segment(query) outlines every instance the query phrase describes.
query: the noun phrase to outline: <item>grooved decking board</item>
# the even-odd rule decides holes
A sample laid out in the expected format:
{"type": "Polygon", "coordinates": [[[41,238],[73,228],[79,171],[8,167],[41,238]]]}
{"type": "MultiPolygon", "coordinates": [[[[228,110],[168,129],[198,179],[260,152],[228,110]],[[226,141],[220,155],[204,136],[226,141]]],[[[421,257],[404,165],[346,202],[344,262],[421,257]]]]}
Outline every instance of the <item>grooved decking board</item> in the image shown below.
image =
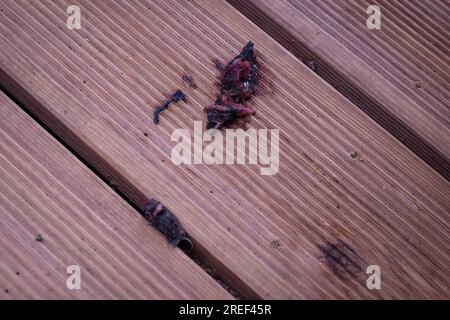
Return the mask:
{"type": "Polygon", "coordinates": [[[163,238],[153,230],[143,218],[94,175],[2,93],[0,97],[0,230],[1,237],[0,252],[0,299],[100,299],[126,298],[141,299],[203,299],[210,298],[227,299],[232,297],[209,276],[178,249],[170,248],[163,238]],[[69,265],[79,265],[81,272],[81,290],[66,289],[66,270],[69,265]],[[44,238],[40,243],[34,239],[40,233],[44,238]]]}
{"type": "Polygon", "coordinates": [[[301,59],[315,60],[318,74],[330,83],[441,173],[450,181],[450,2],[439,0],[380,0],[374,1],[360,0],[356,1],[340,0],[282,0],[278,1],[262,0],[239,1],[229,0],[238,8],[281,43],[301,59]],[[381,10],[381,30],[369,30],[366,26],[366,21],[369,16],[366,12],[368,6],[377,4],[381,10]]]}
{"type": "Polygon", "coordinates": [[[112,177],[123,191],[139,205],[148,195],[159,199],[176,214],[203,255],[212,262],[225,279],[247,297],[280,298],[449,298],[448,282],[450,217],[449,183],[267,35],[224,1],[78,1],[82,11],[82,30],[73,31],[66,29],[64,13],[69,1],[1,1],[0,46],[0,81],[39,117],[101,172],[112,177]],[[193,120],[204,120],[203,108],[214,100],[217,93],[215,59],[225,61],[234,56],[249,39],[255,42],[261,62],[263,75],[257,95],[249,102],[257,112],[250,125],[256,128],[280,128],[280,171],[274,176],[260,176],[258,166],[230,165],[176,165],[170,161],[172,130],[179,128],[193,129],[193,120]],[[319,248],[338,239],[348,244],[359,258],[355,259],[362,271],[355,276],[339,278],[319,248]],[[186,91],[190,102],[177,104],[163,114],[159,127],[152,123],[152,111],[170,92],[179,87],[186,91]],[[367,290],[365,268],[372,264],[380,265],[382,272],[382,290],[367,290]],[[180,79],[185,72],[191,74],[197,83],[197,89],[190,88],[180,79]],[[361,161],[353,160],[350,154],[355,151],[361,154],[361,161]]]}

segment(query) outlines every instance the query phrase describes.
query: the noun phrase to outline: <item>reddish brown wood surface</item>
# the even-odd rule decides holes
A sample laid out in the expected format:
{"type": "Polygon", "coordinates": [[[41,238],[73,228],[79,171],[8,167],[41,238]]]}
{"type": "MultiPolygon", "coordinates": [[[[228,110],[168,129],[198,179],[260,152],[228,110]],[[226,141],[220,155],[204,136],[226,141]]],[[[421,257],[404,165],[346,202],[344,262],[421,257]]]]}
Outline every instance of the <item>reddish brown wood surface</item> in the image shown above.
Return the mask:
{"type": "Polygon", "coordinates": [[[176,214],[191,236],[200,252],[226,280],[247,297],[280,298],[444,298],[449,296],[448,282],[450,218],[449,183],[381,127],[230,5],[222,1],[95,1],[79,1],[83,13],[82,30],[67,30],[64,13],[69,1],[2,1],[0,27],[0,82],[102,174],[111,177],[128,197],[140,205],[147,196],[158,198],[176,214]],[[213,102],[217,94],[215,60],[227,61],[237,53],[248,40],[254,40],[261,63],[262,79],[256,96],[249,102],[257,112],[249,125],[255,128],[276,128],[280,130],[280,171],[274,176],[261,176],[258,167],[238,165],[209,166],[205,165],[179,166],[171,162],[170,153],[174,144],[169,137],[175,128],[192,129],[194,120],[204,120],[203,107],[213,102]],[[321,248],[340,240],[348,244],[359,258],[353,257],[361,269],[355,276],[340,277],[321,248]],[[181,88],[187,92],[190,102],[175,106],[164,113],[159,127],[152,123],[152,112],[174,89],[181,88]],[[380,265],[382,272],[382,290],[369,290],[366,286],[366,267],[373,264],[380,265]],[[189,88],[181,78],[188,73],[196,79],[197,89],[189,88]],[[352,152],[358,152],[360,159],[351,158],[352,152]]]}
{"type": "Polygon", "coordinates": [[[72,155],[3,94],[0,94],[0,230],[1,237],[0,252],[0,299],[207,299],[231,299],[232,297],[198,266],[178,249],[169,246],[166,242],[142,217],[72,155]],[[70,290],[65,286],[69,276],[66,271],[70,265],[80,266],[81,288],[70,290]],[[35,240],[40,233],[42,241],[35,240]]]}
{"type": "Polygon", "coordinates": [[[450,180],[450,75],[450,2],[441,0],[382,0],[378,1],[324,0],[252,0],[248,1],[230,0],[233,5],[244,13],[263,29],[300,59],[315,64],[316,72],[443,175],[450,180]],[[366,25],[370,15],[366,12],[369,5],[378,5],[381,13],[381,30],[369,30],[366,25]]]}

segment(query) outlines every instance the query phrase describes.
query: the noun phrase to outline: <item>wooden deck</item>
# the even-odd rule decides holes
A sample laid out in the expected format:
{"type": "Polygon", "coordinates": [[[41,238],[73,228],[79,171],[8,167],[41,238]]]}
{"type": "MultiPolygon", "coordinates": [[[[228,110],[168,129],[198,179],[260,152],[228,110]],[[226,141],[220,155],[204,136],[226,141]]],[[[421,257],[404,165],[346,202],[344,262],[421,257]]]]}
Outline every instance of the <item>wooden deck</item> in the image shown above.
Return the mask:
{"type": "Polygon", "coordinates": [[[315,1],[293,0],[280,1],[260,0],[241,1],[233,0],[232,3],[301,60],[308,62],[314,61],[317,73],[351,101],[374,119],[448,179],[450,179],[450,155],[449,138],[450,134],[449,75],[450,26],[448,20],[450,2],[431,0],[383,0],[375,2],[382,8],[382,29],[374,31],[364,27],[368,15],[365,10],[373,2],[340,0],[319,0],[315,1]]]}
{"type": "Polygon", "coordinates": [[[2,93],[0,97],[1,107],[1,166],[2,186],[1,199],[2,221],[1,228],[2,240],[0,265],[2,297],[21,298],[193,298],[232,298],[229,294],[180,251],[171,249],[160,235],[146,224],[145,220],[40,127],[2,93]],[[67,290],[66,285],[66,270],[69,265],[79,265],[83,271],[82,290],[67,290]],[[42,242],[34,239],[40,234],[42,242]]]}
{"type": "Polygon", "coordinates": [[[367,2],[249,1],[244,4],[233,1],[99,1],[78,0],[82,15],[82,29],[68,30],[65,12],[71,1],[0,0],[0,85],[18,104],[1,95],[0,143],[0,227],[3,242],[0,246],[0,298],[132,298],[229,299],[234,298],[307,299],[450,298],[450,204],[449,161],[450,157],[449,58],[449,2],[381,2],[383,29],[368,32],[364,19],[367,2]],[[259,129],[280,129],[280,169],[275,175],[263,176],[256,165],[176,165],[171,161],[172,131],[181,128],[193,131],[194,121],[204,121],[203,108],[215,100],[218,91],[215,61],[229,61],[250,39],[255,43],[262,76],[257,93],[248,103],[257,111],[247,127],[259,129]],[[145,200],[153,196],[174,212],[195,244],[192,255],[170,246],[140,215],[145,200]],[[179,87],[188,95],[188,103],[181,102],[164,113],[158,126],[152,124],[153,109],[179,87]],[[82,271],[82,290],[68,290],[65,285],[67,265],[79,264],[82,271]],[[368,290],[366,268],[378,264],[382,273],[382,290],[368,290]],[[348,263],[333,257],[326,248],[343,242],[348,263]],[[316,73],[305,65],[303,58],[318,62],[316,73]],[[185,74],[195,78],[196,89],[181,79],[185,74]],[[45,241],[34,240],[39,232],[45,241]]]}

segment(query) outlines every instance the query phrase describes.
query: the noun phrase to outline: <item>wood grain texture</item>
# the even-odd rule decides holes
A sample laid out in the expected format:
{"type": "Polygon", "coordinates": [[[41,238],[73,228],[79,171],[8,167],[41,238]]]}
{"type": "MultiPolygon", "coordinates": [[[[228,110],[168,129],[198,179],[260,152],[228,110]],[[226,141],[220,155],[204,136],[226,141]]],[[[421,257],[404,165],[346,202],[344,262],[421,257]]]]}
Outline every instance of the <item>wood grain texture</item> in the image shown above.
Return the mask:
{"type": "Polygon", "coordinates": [[[69,1],[1,1],[0,46],[0,82],[103,174],[114,178],[123,192],[138,204],[148,195],[159,199],[176,214],[201,251],[227,279],[247,297],[281,298],[446,298],[450,296],[448,282],[450,218],[449,183],[271,38],[224,1],[79,1],[83,17],[81,30],[71,31],[66,28],[64,13],[69,1]],[[228,61],[249,39],[254,40],[262,66],[262,78],[257,94],[249,103],[257,112],[250,125],[256,128],[280,128],[280,171],[274,176],[260,176],[258,167],[238,165],[208,166],[204,165],[178,166],[171,162],[171,132],[178,127],[192,130],[194,120],[204,120],[203,107],[213,102],[218,91],[214,60],[228,61]],[[361,268],[355,275],[340,277],[336,272],[340,267],[330,263],[329,244],[337,244],[339,239],[348,245],[345,250],[361,268]],[[163,114],[159,127],[152,124],[152,110],[179,86],[188,93],[188,103],[176,105],[163,114]],[[365,268],[373,263],[382,268],[382,290],[367,290],[365,268]],[[198,89],[191,88],[180,79],[187,73],[192,74],[198,89]],[[361,161],[355,161],[350,155],[354,150],[361,154],[361,161]]]}
{"type": "Polygon", "coordinates": [[[233,5],[240,10],[302,60],[315,61],[317,73],[389,131],[450,181],[450,23],[450,2],[441,0],[382,0],[378,1],[320,0],[282,0],[278,1],[262,0],[252,0],[248,1],[230,0],[233,5]],[[369,30],[366,26],[366,21],[369,16],[366,12],[368,5],[378,5],[381,10],[381,30],[369,30]]]}
{"type": "Polygon", "coordinates": [[[0,299],[199,299],[232,299],[230,295],[209,276],[178,249],[173,248],[135,211],[4,95],[0,94],[0,226],[1,239],[0,250],[0,299]],[[66,270],[69,265],[79,265],[81,272],[81,290],[66,289],[66,270]],[[34,239],[39,233],[44,240],[40,243],[34,239]]]}

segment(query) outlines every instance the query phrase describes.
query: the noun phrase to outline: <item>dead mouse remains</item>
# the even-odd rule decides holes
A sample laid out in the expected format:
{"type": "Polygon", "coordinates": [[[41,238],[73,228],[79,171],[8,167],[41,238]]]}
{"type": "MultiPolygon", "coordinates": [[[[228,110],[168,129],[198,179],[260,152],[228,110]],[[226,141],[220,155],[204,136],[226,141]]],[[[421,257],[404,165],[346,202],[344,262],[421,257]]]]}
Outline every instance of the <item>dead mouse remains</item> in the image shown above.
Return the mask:
{"type": "Polygon", "coordinates": [[[163,234],[172,245],[177,246],[183,241],[186,242],[187,249],[191,249],[192,245],[191,241],[188,238],[186,233],[179,223],[175,215],[158,201],[152,198],[145,203],[144,209],[144,216],[157,230],[163,234]]]}
{"type": "Polygon", "coordinates": [[[174,94],[172,94],[170,98],[165,101],[163,105],[156,108],[154,112],[154,115],[153,120],[155,124],[159,124],[159,114],[163,111],[169,108],[169,107],[172,103],[176,103],[180,101],[184,101],[186,104],[187,100],[187,97],[180,89],[176,90],[174,94]]]}
{"type": "Polygon", "coordinates": [[[221,89],[220,96],[216,99],[215,104],[207,107],[203,110],[207,113],[207,129],[213,128],[218,129],[225,126],[226,127],[234,123],[240,118],[246,117],[255,113],[251,108],[244,105],[254,92],[255,85],[258,81],[258,70],[256,58],[254,51],[254,45],[250,40],[240,53],[226,65],[219,63],[217,65],[221,72],[221,89]]]}

